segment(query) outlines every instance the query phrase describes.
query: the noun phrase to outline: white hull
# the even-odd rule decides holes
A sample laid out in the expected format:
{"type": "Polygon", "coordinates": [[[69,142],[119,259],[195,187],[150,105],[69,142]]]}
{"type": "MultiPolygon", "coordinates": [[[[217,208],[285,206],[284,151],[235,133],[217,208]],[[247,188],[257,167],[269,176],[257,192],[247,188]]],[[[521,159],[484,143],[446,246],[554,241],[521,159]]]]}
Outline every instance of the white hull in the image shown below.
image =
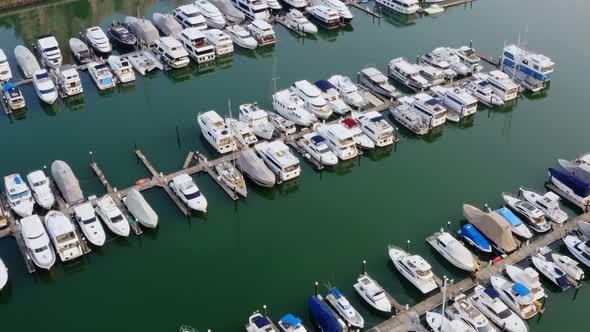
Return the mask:
{"type": "Polygon", "coordinates": [[[396,268],[402,275],[424,294],[426,294],[438,288],[438,286],[432,278],[428,279],[429,280],[423,279],[419,280],[415,277],[406,271],[402,264],[400,260],[408,254],[403,253],[393,252],[398,250],[390,248],[389,253],[390,257],[396,268]]]}
{"type": "Polygon", "coordinates": [[[562,239],[566,245],[568,249],[576,259],[588,267],[590,267],[590,259],[588,253],[584,254],[584,250],[585,246],[583,241],[578,237],[573,235],[569,235],[562,239]]]}
{"type": "Polygon", "coordinates": [[[4,288],[8,281],[8,270],[3,262],[1,258],[0,259],[0,291],[4,288]]]}
{"type": "Polygon", "coordinates": [[[565,255],[561,255],[553,253],[552,255],[552,259],[556,266],[566,273],[569,277],[577,281],[581,281],[584,277],[584,270],[578,266],[578,262],[565,255]]]}

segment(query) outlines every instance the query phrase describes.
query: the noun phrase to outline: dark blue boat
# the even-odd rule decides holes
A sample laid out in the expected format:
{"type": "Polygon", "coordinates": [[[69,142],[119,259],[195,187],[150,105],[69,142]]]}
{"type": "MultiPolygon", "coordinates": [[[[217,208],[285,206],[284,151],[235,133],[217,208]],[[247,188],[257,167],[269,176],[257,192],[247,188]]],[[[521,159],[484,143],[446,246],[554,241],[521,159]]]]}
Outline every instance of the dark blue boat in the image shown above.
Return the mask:
{"type": "Polygon", "coordinates": [[[461,229],[458,234],[467,242],[471,245],[483,252],[491,252],[492,250],[491,244],[489,242],[474,226],[470,224],[465,224],[461,229]]]}
{"type": "Polygon", "coordinates": [[[321,91],[326,92],[330,89],[336,89],[334,85],[328,81],[326,80],[319,80],[314,83],[316,87],[320,89],[321,91]]]}
{"type": "Polygon", "coordinates": [[[551,178],[558,181],[562,184],[571,189],[575,195],[584,198],[590,196],[590,184],[585,181],[581,178],[577,176],[565,173],[556,169],[550,168],[549,167],[548,171],[551,178]]]}
{"type": "Polygon", "coordinates": [[[310,311],[312,316],[322,332],[344,332],[344,330],[340,323],[338,318],[326,303],[314,296],[310,296],[308,302],[310,311]]]}

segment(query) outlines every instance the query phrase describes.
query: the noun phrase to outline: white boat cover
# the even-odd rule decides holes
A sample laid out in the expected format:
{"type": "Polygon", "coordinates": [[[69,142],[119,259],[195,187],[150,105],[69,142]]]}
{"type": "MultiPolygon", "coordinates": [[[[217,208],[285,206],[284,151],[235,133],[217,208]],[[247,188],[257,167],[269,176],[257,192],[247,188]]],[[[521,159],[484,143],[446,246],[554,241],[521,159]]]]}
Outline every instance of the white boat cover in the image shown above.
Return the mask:
{"type": "Polygon", "coordinates": [[[463,213],[468,222],[472,224],[488,238],[494,242],[501,249],[506,252],[513,252],[517,247],[517,242],[512,235],[511,226],[502,216],[495,212],[486,213],[475,207],[464,203],[463,208],[463,213]]]}
{"type": "Polygon", "coordinates": [[[154,13],[152,17],[157,27],[165,34],[172,37],[177,38],[181,35],[183,29],[181,24],[170,14],[154,13]]]}
{"type": "Polygon", "coordinates": [[[241,170],[249,176],[254,179],[261,184],[271,187],[275,184],[276,178],[274,174],[255,153],[253,149],[247,149],[239,153],[238,158],[238,164],[241,170]]]}
{"type": "Polygon", "coordinates": [[[131,189],[128,193],[125,199],[125,204],[129,211],[142,225],[153,228],[157,225],[158,221],[158,216],[141,194],[137,189],[131,189]]]}
{"type": "Polygon", "coordinates": [[[71,205],[80,202],[84,200],[84,197],[78,181],[68,164],[61,160],[57,160],[52,163],[51,168],[51,172],[53,179],[64,198],[66,202],[71,205]]]}
{"type": "Polygon", "coordinates": [[[582,233],[583,236],[590,239],[590,223],[586,221],[579,220],[575,223],[577,223],[578,230],[582,233]]]}
{"type": "Polygon", "coordinates": [[[231,0],[209,0],[209,2],[219,9],[219,11],[225,15],[228,19],[230,21],[237,24],[242,23],[245,19],[245,15],[232,4],[231,0]]]}
{"type": "Polygon", "coordinates": [[[148,45],[153,45],[160,37],[158,31],[154,25],[148,20],[144,19],[140,19],[131,16],[127,16],[124,21],[129,27],[129,30],[140,40],[148,45]]]}
{"type": "Polygon", "coordinates": [[[87,45],[81,40],[77,38],[71,38],[69,41],[69,46],[73,53],[77,54],[81,52],[89,52],[89,49],[87,45]]]}
{"type": "Polygon", "coordinates": [[[21,45],[17,45],[14,50],[14,54],[18,64],[23,72],[24,76],[27,78],[31,78],[35,72],[41,70],[41,68],[38,62],[33,54],[29,49],[21,45]]]}

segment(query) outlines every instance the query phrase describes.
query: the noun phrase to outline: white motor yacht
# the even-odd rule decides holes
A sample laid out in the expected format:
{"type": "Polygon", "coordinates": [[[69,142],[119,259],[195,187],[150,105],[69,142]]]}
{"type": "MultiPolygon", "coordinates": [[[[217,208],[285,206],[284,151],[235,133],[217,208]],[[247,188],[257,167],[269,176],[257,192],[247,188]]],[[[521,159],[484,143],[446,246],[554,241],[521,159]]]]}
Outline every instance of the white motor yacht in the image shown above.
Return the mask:
{"type": "Polygon", "coordinates": [[[71,38],[69,41],[69,45],[72,53],[77,61],[82,64],[85,64],[92,61],[92,55],[89,48],[87,44],[81,40],[77,38],[71,38]]]}
{"type": "Polygon", "coordinates": [[[137,222],[146,227],[151,228],[156,228],[158,224],[158,215],[151,207],[140,192],[135,189],[131,189],[128,193],[122,200],[128,210],[137,222]]]}
{"type": "Polygon", "coordinates": [[[183,28],[196,28],[200,30],[206,30],[207,28],[206,20],[197,7],[193,4],[186,4],[178,7],[173,10],[172,14],[177,21],[181,24],[183,28]]]}
{"type": "Polygon", "coordinates": [[[50,240],[40,218],[36,215],[31,215],[23,218],[19,221],[20,229],[23,238],[29,255],[35,264],[40,268],[48,270],[54,265],[56,258],[55,253],[51,247],[50,240]]]}
{"type": "Polygon", "coordinates": [[[42,63],[46,67],[52,69],[58,68],[62,65],[63,59],[57,40],[52,34],[48,34],[37,37],[37,42],[35,46],[42,63]]]}
{"type": "Polygon", "coordinates": [[[88,64],[88,71],[90,75],[94,82],[100,90],[104,90],[116,87],[116,83],[110,70],[107,65],[102,63],[93,62],[88,64]]]}
{"type": "Polygon", "coordinates": [[[394,59],[389,62],[388,69],[388,76],[396,80],[407,87],[415,91],[422,91],[430,87],[431,85],[425,78],[421,76],[419,68],[415,65],[408,62],[405,58],[400,57],[394,59]]]}
{"type": "Polygon", "coordinates": [[[164,35],[169,36],[175,38],[179,38],[180,35],[183,29],[183,26],[176,19],[173,14],[164,14],[156,12],[152,14],[152,19],[155,25],[164,35]]]}
{"type": "Polygon", "coordinates": [[[299,177],[301,172],[300,164],[298,159],[291,151],[288,146],[279,140],[277,140],[270,142],[261,142],[253,147],[262,158],[266,164],[277,177],[281,181],[287,181],[299,177]]]}
{"type": "Polygon", "coordinates": [[[400,102],[410,104],[414,109],[422,118],[426,122],[430,128],[432,128],[443,125],[446,122],[447,110],[441,102],[437,99],[425,93],[419,93],[411,97],[404,97],[400,98],[400,102]]]}
{"type": "Polygon", "coordinates": [[[475,331],[497,332],[492,323],[468,300],[465,294],[460,294],[459,296],[455,297],[454,302],[446,308],[446,313],[450,319],[460,319],[475,331]]]}
{"type": "Polygon", "coordinates": [[[246,28],[250,33],[252,37],[256,40],[259,46],[263,46],[275,44],[276,40],[275,33],[271,25],[264,20],[260,19],[256,19],[246,26],[246,28]]]}
{"type": "Polygon", "coordinates": [[[295,9],[302,10],[310,4],[310,1],[308,0],[283,0],[286,5],[287,3],[287,6],[295,9]]]}
{"type": "Polygon", "coordinates": [[[231,133],[223,120],[216,111],[211,110],[204,113],[199,113],[197,117],[197,121],[202,134],[207,141],[218,153],[222,154],[231,152],[236,149],[236,145],[231,133]]]}
{"type": "Polygon", "coordinates": [[[502,196],[503,199],[511,210],[512,210],[526,221],[534,231],[542,233],[549,231],[551,228],[547,222],[545,218],[544,213],[529,202],[520,200],[519,198],[509,193],[503,193],[502,196]]]}
{"type": "Polygon", "coordinates": [[[94,50],[95,54],[101,57],[107,57],[112,51],[112,46],[105,33],[100,27],[97,26],[86,29],[85,39],[89,46],[94,50]]]}
{"type": "Polygon", "coordinates": [[[12,73],[6,55],[2,49],[0,49],[0,82],[8,82],[12,77],[12,73]]]}
{"type": "Polygon", "coordinates": [[[341,97],[340,93],[334,85],[327,80],[319,80],[314,83],[316,87],[320,89],[322,97],[326,100],[328,106],[333,112],[338,114],[343,115],[351,111],[350,107],[341,97]]]}
{"type": "Polygon", "coordinates": [[[466,46],[462,46],[454,50],[454,52],[464,64],[470,68],[470,73],[476,73],[484,69],[480,63],[481,58],[475,50],[470,47],[466,46]]]}
{"type": "Polygon", "coordinates": [[[416,13],[420,8],[418,0],[375,0],[375,3],[397,12],[408,15],[412,15],[416,13]]]}
{"type": "Polygon", "coordinates": [[[525,200],[532,204],[544,213],[544,215],[552,221],[556,223],[561,224],[568,220],[568,215],[560,207],[559,202],[560,198],[555,193],[551,192],[546,192],[543,196],[531,190],[520,188],[519,192],[525,200]]]}
{"type": "Polygon", "coordinates": [[[274,324],[269,318],[261,314],[256,312],[256,313],[249,317],[248,323],[245,327],[247,332],[279,332],[278,328],[274,324]]]}
{"type": "Polygon", "coordinates": [[[455,78],[457,74],[451,67],[450,63],[446,61],[446,59],[442,55],[431,52],[427,53],[420,57],[420,61],[421,63],[435,68],[443,72],[446,80],[451,80],[455,78]]]}
{"type": "Polygon", "coordinates": [[[530,290],[527,287],[520,283],[512,283],[501,277],[495,276],[491,276],[490,280],[493,288],[497,291],[500,297],[506,305],[522,318],[526,320],[532,318],[538,313],[534,302],[534,297],[530,290]]]}
{"type": "Polygon", "coordinates": [[[301,80],[296,82],[291,86],[291,90],[304,102],[304,108],[308,111],[312,113],[317,117],[321,119],[328,119],[332,114],[332,110],[328,106],[326,100],[322,97],[321,92],[317,87],[306,80],[301,80]]]}
{"type": "Polygon", "coordinates": [[[539,279],[539,274],[531,267],[527,267],[524,269],[514,265],[506,265],[505,270],[506,273],[514,283],[518,283],[523,285],[531,291],[533,299],[537,301],[545,297],[545,292],[539,279]]]}
{"type": "Polygon", "coordinates": [[[466,271],[473,272],[478,269],[478,265],[472,253],[460,242],[450,234],[441,230],[441,231],[434,234],[426,239],[429,244],[446,259],[455,266],[466,271]]]}
{"type": "Polygon", "coordinates": [[[169,185],[180,199],[191,209],[196,211],[203,212],[207,212],[207,201],[204,195],[202,194],[192,178],[192,177],[186,174],[181,174],[172,179],[169,185]]]}
{"type": "Polygon", "coordinates": [[[34,199],[29,188],[18,173],[4,176],[4,188],[10,208],[20,217],[26,217],[32,215],[34,206],[34,199]]]}
{"type": "Polygon", "coordinates": [[[320,5],[307,6],[306,11],[309,15],[312,21],[324,28],[330,30],[335,29],[340,27],[342,23],[342,19],[338,13],[338,11],[331,8],[322,4],[318,4],[320,5]]]}
{"type": "Polygon", "coordinates": [[[83,93],[83,89],[81,80],[78,71],[72,66],[63,66],[57,70],[56,75],[56,81],[59,90],[63,92],[67,96],[74,96],[83,93]]]}
{"type": "Polygon", "coordinates": [[[302,138],[297,141],[297,142],[309,155],[312,158],[324,165],[334,165],[338,163],[338,158],[330,149],[326,143],[326,139],[322,136],[314,132],[310,133],[304,134],[302,138]]]}
{"type": "Polygon", "coordinates": [[[355,17],[345,3],[339,0],[320,0],[319,2],[320,4],[325,6],[336,11],[340,17],[342,23],[348,23],[355,17]]]}
{"type": "Polygon", "coordinates": [[[45,217],[45,223],[51,240],[62,262],[70,261],[83,255],[83,253],[79,239],[76,233],[74,224],[70,220],[70,219],[60,212],[51,210],[45,217]]]}
{"type": "Polygon", "coordinates": [[[226,21],[223,15],[219,10],[219,9],[212,4],[206,0],[198,0],[194,2],[194,4],[204,17],[208,26],[212,28],[218,29],[222,29],[226,25],[226,21]]]}
{"type": "Polygon", "coordinates": [[[203,32],[206,39],[209,43],[215,47],[215,53],[216,57],[228,55],[232,54],[234,51],[233,41],[229,35],[221,30],[217,29],[210,29],[203,32]]]}
{"type": "Polygon", "coordinates": [[[370,276],[366,275],[361,275],[353,286],[359,295],[372,307],[381,312],[388,313],[392,312],[392,304],[386,296],[383,288],[373,280],[370,276]]]}
{"type": "Polygon", "coordinates": [[[283,8],[281,4],[280,4],[278,0],[264,0],[266,3],[270,11],[275,11],[275,12],[280,10],[283,8]]]}
{"type": "Polygon", "coordinates": [[[531,260],[534,267],[549,280],[557,286],[563,291],[569,288],[570,285],[565,272],[560,269],[554,262],[548,261],[545,257],[538,254],[534,254],[531,256],[531,260]]]}
{"type": "Polygon", "coordinates": [[[108,63],[112,71],[117,78],[120,83],[126,83],[131,82],[136,80],[135,74],[133,70],[132,66],[127,57],[121,56],[111,55],[108,59],[108,63]]]}
{"type": "Polygon", "coordinates": [[[396,98],[400,96],[400,94],[394,86],[390,84],[387,77],[382,72],[377,69],[373,67],[369,67],[360,71],[359,76],[359,82],[364,86],[370,90],[376,93],[389,99],[396,98]]]}
{"type": "Polygon", "coordinates": [[[274,126],[270,122],[268,113],[264,110],[258,106],[256,102],[250,103],[243,104],[239,106],[239,120],[249,125],[256,136],[266,139],[271,139],[274,132],[274,126]]]}
{"type": "Polygon", "coordinates": [[[375,144],[371,138],[364,133],[358,121],[351,117],[347,117],[339,120],[339,124],[340,123],[349,131],[352,136],[353,140],[359,148],[364,149],[373,149],[375,146],[375,144]]]}
{"type": "Polygon", "coordinates": [[[547,56],[529,51],[518,45],[511,44],[505,46],[502,53],[501,66],[502,70],[519,82],[523,87],[532,92],[538,92],[544,89],[551,80],[555,63],[547,56]]]}
{"type": "Polygon", "coordinates": [[[229,161],[223,161],[225,162],[217,163],[214,167],[218,175],[218,178],[231,190],[239,194],[244,197],[247,197],[247,189],[243,175],[238,171],[233,163],[229,161]]]}
{"type": "Polygon", "coordinates": [[[42,170],[37,170],[32,172],[27,175],[27,180],[31,189],[33,193],[33,196],[38,205],[44,209],[49,210],[55,203],[55,198],[51,189],[50,185],[49,180],[45,174],[42,170]]]}
{"type": "Polygon", "coordinates": [[[350,303],[338,288],[331,288],[326,296],[326,300],[345,321],[352,326],[358,328],[364,328],[364,319],[358,312],[350,303]]]}
{"type": "Polygon", "coordinates": [[[183,30],[179,37],[179,41],[186,50],[190,56],[192,58],[199,64],[209,62],[215,60],[216,57],[215,46],[208,41],[205,36],[203,32],[202,32],[196,28],[188,28],[183,30]]]}
{"type": "Polygon", "coordinates": [[[290,135],[296,133],[297,129],[294,122],[285,118],[282,116],[278,114],[273,112],[269,112],[268,114],[270,123],[280,132],[286,135],[290,135]]]}
{"type": "Polygon", "coordinates": [[[282,116],[300,126],[308,127],[317,120],[315,115],[304,108],[304,103],[302,99],[292,91],[290,89],[287,89],[276,92],[273,96],[273,109],[282,116]]]}
{"type": "MultiPolygon", "coordinates": [[[[459,119],[475,114],[477,111],[477,106],[478,100],[471,95],[468,91],[460,87],[453,87],[449,88],[441,86],[433,86],[431,89],[441,101],[447,110],[456,114],[459,119]]],[[[447,118],[450,119],[449,114],[447,114],[447,118]]]]}
{"type": "Polygon", "coordinates": [[[394,128],[386,121],[384,116],[380,113],[376,111],[368,111],[370,112],[362,113],[352,112],[352,118],[356,120],[364,134],[368,136],[373,141],[377,147],[384,147],[393,144],[395,139],[394,134],[394,128]]]}
{"type": "Polygon", "coordinates": [[[24,97],[21,91],[17,87],[14,83],[8,82],[2,86],[2,95],[0,98],[4,98],[11,110],[16,110],[23,109],[26,105],[24,97]]]}
{"type": "Polygon", "coordinates": [[[296,30],[305,33],[311,34],[315,34],[318,32],[318,28],[305,17],[302,12],[296,9],[292,9],[286,14],[285,19],[287,25],[296,30]]]}
{"type": "Polygon", "coordinates": [[[431,52],[433,56],[441,57],[443,61],[447,62],[452,70],[459,75],[466,76],[472,73],[472,68],[464,63],[456,54],[455,50],[451,48],[445,47],[438,47],[431,52]]]}
{"type": "Polygon", "coordinates": [[[258,46],[258,42],[251,36],[250,32],[243,28],[239,25],[230,25],[225,30],[230,37],[234,43],[243,48],[248,49],[254,49],[258,46]]]}
{"type": "Polygon", "coordinates": [[[450,320],[446,317],[441,314],[434,312],[430,311],[425,314],[426,317],[425,320],[432,331],[443,332],[472,332],[473,330],[460,319],[456,319],[450,320]]]}
{"type": "Polygon", "coordinates": [[[504,104],[504,100],[500,97],[494,93],[490,83],[486,80],[480,79],[475,79],[464,84],[463,87],[469,91],[474,98],[478,99],[478,101],[487,106],[500,106],[504,104]]]}
{"type": "Polygon", "coordinates": [[[252,21],[258,19],[266,20],[270,19],[269,8],[266,1],[258,0],[231,0],[236,8],[243,12],[247,19],[252,20],[252,21]]]}
{"type": "Polygon", "coordinates": [[[368,102],[360,93],[357,86],[351,81],[349,77],[340,75],[332,75],[328,80],[340,93],[341,96],[344,101],[353,107],[357,108],[361,108],[367,105],[368,102]]]}
{"type": "Polygon", "coordinates": [[[507,102],[515,99],[518,97],[519,87],[508,75],[498,70],[493,70],[488,73],[478,73],[473,75],[478,79],[485,80],[490,83],[490,86],[494,94],[501,98],[505,102],[507,102]]]}
{"type": "Polygon", "coordinates": [[[0,291],[4,288],[8,281],[8,269],[0,257],[0,291]]]}
{"type": "Polygon", "coordinates": [[[432,66],[424,64],[418,64],[413,66],[418,69],[420,76],[424,78],[428,82],[431,87],[439,85],[444,84],[446,80],[446,76],[444,71],[432,66]]]}
{"type": "Polygon", "coordinates": [[[106,235],[103,227],[96,215],[95,211],[91,203],[87,202],[76,206],[74,209],[74,217],[86,239],[92,244],[96,246],[101,246],[105,243],[106,235]]]}
{"type": "Polygon", "coordinates": [[[469,301],[482,313],[491,321],[498,326],[504,331],[511,332],[528,332],[528,328],[525,322],[520,317],[507,307],[505,303],[500,298],[500,294],[492,287],[488,287],[486,288],[480,285],[476,285],[473,294],[469,297],[469,301]]]}
{"type": "Polygon", "coordinates": [[[129,236],[130,232],[130,226],[128,221],[110,196],[105,196],[97,201],[97,205],[95,209],[97,214],[107,226],[111,231],[117,235],[125,237],[129,236]]]}
{"type": "Polygon", "coordinates": [[[319,125],[314,128],[316,132],[325,138],[327,144],[336,155],[336,156],[342,160],[348,160],[358,156],[358,151],[351,131],[342,124],[337,123],[335,124],[331,124],[319,125]]]}
{"type": "Polygon", "coordinates": [[[258,142],[258,140],[251,126],[243,121],[228,118],[225,120],[226,124],[229,129],[231,134],[237,142],[244,146],[249,146],[258,142]]]}
{"type": "Polygon", "coordinates": [[[579,263],[575,260],[569,257],[569,256],[552,253],[551,256],[553,261],[558,268],[565,272],[567,276],[568,276],[576,281],[581,281],[584,277],[584,270],[579,267],[579,263]]]}
{"type": "Polygon", "coordinates": [[[44,69],[35,72],[33,76],[33,84],[36,92],[38,96],[41,100],[47,104],[51,105],[56,101],[58,96],[57,91],[53,82],[49,76],[49,73],[44,69]]]}
{"type": "Polygon", "coordinates": [[[26,47],[21,45],[17,45],[14,50],[14,55],[19,66],[25,78],[32,78],[34,73],[42,69],[40,66],[32,52],[26,47]]]}
{"type": "Polygon", "coordinates": [[[238,154],[237,163],[240,170],[246,175],[255,183],[260,186],[269,188],[274,186],[276,182],[276,177],[274,173],[267,167],[262,159],[256,155],[255,149],[247,149],[242,151],[238,154]]]}
{"type": "Polygon", "coordinates": [[[144,50],[132,54],[127,57],[129,61],[135,70],[139,72],[141,75],[145,75],[150,72],[156,69],[164,70],[163,64],[158,60],[156,58],[151,52],[152,51],[144,50]]]}
{"type": "Polygon", "coordinates": [[[390,108],[390,112],[395,120],[402,125],[413,132],[418,135],[424,135],[428,133],[430,129],[428,122],[424,121],[420,114],[410,105],[402,103],[400,105],[394,108],[390,108]]]}
{"type": "Polygon", "coordinates": [[[404,250],[390,244],[388,248],[389,255],[397,270],[405,277],[425,295],[439,287],[434,280],[430,265],[419,255],[412,255],[404,250]]]}
{"type": "Polygon", "coordinates": [[[563,240],[566,246],[571,253],[576,258],[587,267],[590,267],[590,244],[584,239],[574,235],[568,235],[563,238],[563,240]]]}
{"type": "Polygon", "coordinates": [[[171,37],[165,36],[158,39],[155,43],[154,53],[159,56],[161,60],[169,66],[175,69],[186,67],[190,62],[188,53],[183,47],[181,43],[177,40],[171,37]]]}

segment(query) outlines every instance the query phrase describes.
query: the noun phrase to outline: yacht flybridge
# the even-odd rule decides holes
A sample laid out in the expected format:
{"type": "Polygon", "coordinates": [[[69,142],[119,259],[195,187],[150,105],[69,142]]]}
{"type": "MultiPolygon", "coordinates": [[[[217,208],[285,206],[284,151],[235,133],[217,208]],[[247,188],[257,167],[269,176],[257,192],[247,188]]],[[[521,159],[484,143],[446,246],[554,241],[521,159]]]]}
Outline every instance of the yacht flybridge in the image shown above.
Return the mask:
{"type": "Polygon", "coordinates": [[[498,70],[493,70],[488,73],[478,73],[473,75],[478,79],[487,80],[494,94],[501,98],[505,102],[507,102],[516,99],[518,95],[519,89],[518,85],[506,74],[498,70]]]}
{"type": "Polygon", "coordinates": [[[441,230],[441,232],[435,233],[426,240],[430,245],[446,259],[455,266],[465,271],[473,272],[478,269],[478,265],[473,255],[465,246],[450,234],[441,230]]]}
{"type": "Polygon", "coordinates": [[[382,72],[377,69],[373,67],[369,67],[360,71],[359,76],[359,80],[362,85],[366,87],[370,90],[382,96],[389,99],[399,97],[399,93],[395,87],[389,83],[388,78],[382,72]]]}
{"type": "Polygon", "coordinates": [[[336,124],[331,124],[319,125],[315,127],[316,132],[326,139],[326,143],[335,154],[342,160],[348,160],[358,156],[358,151],[356,147],[356,144],[351,133],[344,125],[338,123],[336,124]]]}
{"type": "Polygon", "coordinates": [[[192,177],[186,174],[180,174],[172,179],[169,185],[180,199],[192,210],[202,212],[207,212],[207,201],[206,199],[192,179],[192,177]]]}
{"type": "Polygon", "coordinates": [[[56,82],[59,90],[66,94],[64,95],[70,97],[83,93],[82,83],[78,71],[72,66],[63,66],[56,71],[56,82]]]}
{"type": "Polygon", "coordinates": [[[52,242],[56,249],[61,261],[64,262],[77,258],[83,255],[83,252],[81,247],[80,240],[77,235],[73,224],[65,215],[58,211],[49,211],[45,218],[45,224],[48,230],[52,242]]]}
{"type": "Polygon", "coordinates": [[[252,37],[256,40],[259,46],[264,46],[271,45],[275,44],[276,40],[275,33],[271,25],[262,19],[256,19],[246,26],[246,28],[250,33],[252,37]]]}
{"type": "MultiPolygon", "coordinates": [[[[450,88],[439,86],[435,86],[430,89],[437,95],[447,110],[455,114],[458,119],[460,119],[475,114],[477,111],[477,105],[478,101],[466,90],[460,87],[454,87],[450,88]]],[[[450,113],[446,115],[449,120],[453,118],[450,113]]]]}
{"type": "Polygon", "coordinates": [[[530,91],[535,92],[542,90],[551,79],[553,71],[554,63],[551,59],[546,56],[528,51],[516,45],[512,44],[504,47],[502,58],[502,70],[519,82],[530,91]]]}
{"type": "Polygon", "coordinates": [[[439,287],[434,280],[430,265],[419,255],[412,255],[400,248],[389,244],[388,252],[389,250],[389,255],[397,270],[405,277],[425,295],[439,287]]]}
{"type": "Polygon", "coordinates": [[[36,49],[39,56],[43,65],[48,68],[53,69],[60,67],[62,65],[63,59],[58,43],[55,37],[51,34],[48,34],[37,37],[36,49]]]}
{"type": "Polygon", "coordinates": [[[124,56],[119,56],[111,55],[108,59],[108,63],[112,71],[117,78],[120,83],[127,83],[135,81],[136,77],[131,64],[128,58],[124,56]]]}
{"type": "Polygon", "coordinates": [[[308,13],[313,21],[322,27],[329,30],[337,28],[341,26],[341,18],[337,11],[323,4],[318,5],[310,6],[306,8],[307,13],[308,13]]]}
{"type": "Polygon", "coordinates": [[[373,140],[367,135],[363,131],[358,121],[352,117],[345,117],[347,118],[342,118],[338,121],[349,131],[352,138],[358,148],[363,149],[371,149],[375,148],[375,144],[373,140]]]}
{"type": "Polygon", "coordinates": [[[361,95],[357,86],[353,83],[349,77],[340,75],[332,75],[328,80],[338,91],[345,102],[351,106],[355,108],[362,108],[368,104],[367,100],[361,95]]]}
{"type": "Polygon", "coordinates": [[[34,201],[29,188],[18,173],[4,176],[4,187],[8,202],[10,207],[15,213],[21,217],[26,217],[32,215],[34,206],[34,201]]]}
{"type": "Polygon", "coordinates": [[[274,324],[269,318],[259,313],[255,313],[249,317],[248,324],[246,324],[246,332],[279,332],[278,328],[274,324]]]}
{"type": "Polygon", "coordinates": [[[85,40],[94,51],[94,53],[101,57],[107,57],[112,51],[112,46],[103,30],[100,27],[97,26],[86,29],[85,40]]]}
{"type": "Polygon", "coordinates": [[[419,115],[429,128],[432,128],[443,125],[446,121],[447,115],[447,110],[440,101],[425,93],[419,93],[412,96],[405,96],[400,98],[399,100],[402,104],[406,104],[413,108],[419,115]]]}
{"type": "Polygon", "coordinates": [[[181,24],[183,28],[195,28],[199,30],[206,30],[207,28],[206,21],[197,7],[193,4],[186,4],[178,7],[173,10],[172,14],[177,21],[181,24]]]}
{"type": "Polygon", "coordinates": [[[45,174],[42,170],[38,170],[32,172],[27,175],[27,180],[31,189],[33,193],[33,196],[38,205],[47,210],[49,210],[55,203],[55,198],[51,189],[50,186],[49,180],[45,174]]]}
{"type": "Polygon", "coordinates": [[[480,79],[475,79],[464,84],[463,87],[469,91],[473,97],[483,104],[489,106],[500,106],[504,104],[504,100],[500,97],[494,93],[490,83],[486,80],[480,79]]]}
{"type": "Polygon", "coordinates": [[[28,253],[35,264],[40,268],[48,270],[54,265],[56,258],[55,253],[50,243],[50,240],[40,218],[36,215],[31,215],[21,219],[18,221],[23,239],[28,253]]]}
{"type": "Polygon", "coordinates": [[[390,112],[395,120],[402,125],[413,132],[418,135],[424,135],[428,133],[430,129],[429,125],[412,106],[408,104],[403,103],[394,108],[390,108],[390,112]]]}
{"type": "Polygon", "coordinates": [[[298,158],[290,151],[289,147],[279,140],[277,140],[270,142],[261,142],[253,147],[262,158],[268,167],[276,176],[279,181],[287,181],[299,177],[301,170],[298,158]]]}
{"type": "Polygon", "coordinates": [[[298,125],[306,127],[310,125],[318,119],[311,113],[304,108],[304,103],[302,99],[289,89],[285,89],[277,92],[273,96],[273,109],[282,116],[298,125]]]}
{"type": "Polygon", "coordinates": [[[320,89],[322,97],[325,99],[329,107],[333,112],[338,114],[343,115],[351,111],[350,106],[344,101],[336,87],[333,84],[326,80],[319,80],[314,83],[316,87],[320,89]]]}
{"type": "Polygon", "coordinates": [[[235,142],[227,126],[221,117],[214,111],[208,111],[204,113],[201,113],[197,116],[198,124],[204,137],[208,142],[217,152],[222,154],[234,151],[236,148],[235,142]]]}
{"type": "Polygon", "coordinates": [[[391,145],[394,143],[394,129],[385,119],[383,115],[376,111],[371,111],[364,113],[352,113],[352,117],[357,121],[362,131],[374,142],[376,147],[383,147],[391,145]]]}
{"type": "Polygon", "coordinates": [[[227,56],[231,55],[234,51],[233,41],[232,41],[230,36],[226,33],[221,30],[217,29],[210,29],[203,32],[206,39],[209,43],[215,47],[215,53],[216,57],[223,56],[227,56]]]}
{"type": "Polygon", "coordinates": [[[169,66],[176,69],[186,67],[190,62],[188,53],[183,47],[181,43],[177,40],[171,37],[165,36],[155,41],[155,45],[154,52],[164,62],[169,66]]]}
{"type": "Polygon", "coordinates": [[[326,143],[326,139],[322,136],[314,132],[310,133],[304,134],[302,138],[297,141],[297,142],[309,155],[312,158],[324,165],[334,165],[338,163],[338,158],[330,149],[326,143]]]}
{"type": "Polygon", "coordinates": [[[257,138],[253,131],[252,127],[247,123],[240,120],[231,119],[230,117],[225,120],[227,126],[230,130],[231,134],[238,143],[244,146],[249,146],[258,142],[257,138]]]}
{"type": "Polygon", "coordinates": [[[313,114],[317,117],[323,119],[328,119],[332,114],[332,110],[328,106],[326,100],[322,97],[321,92],[317,87],[306,80],[296,81],[292,86],[291,89],[304,103],[304,108],[313,114]]]}
{"type": "Polygon", "coordinates": [[[95,210],[97,214],[102,220],[106,224],[110,231],[119,236],[127,237],[130,233],[130,227],[129,223],[119,208],[110,196],[105,196],[98,200],[95,210]]]}
{"type": "Polygon", "coordinates": [[[178,39],[184,48],[193,59],[199,64],[209,62],[215,60],[216,57],[215,46],[210,43],[202,32],[197,28],[187,28],[182,31],[178,39]]]}
{"type": "Polygon", "coordinates": [[[390,61],[388,67],[388,75],[402,84],[415,91],[422,91],[430,87],[432,85],[422,76],[421,76],[419,68],[414,65],[410,63],[404,58],[400,57],[390,61]]]}
{"type": "Polygon", "coordinates": [[[256,136],[266,139],[271,139],[273,135],[274,131],[274,126],[270,122],[268,113],[264,110],[258,106],[257,102],[251,103],[243,104],[239,106],[239,120],[249,125],[256,136]]]}
{"type": "Polygon", "coordinates": [[[104,90],[116,87],[116,83],[112,74],[107,65],[102,63],[93,62],[88,64],[87,68],[90,75],[93,80],[99,89],[100,90],[104,90]]]}
{"type": "Polygon", "coordinates": [[[236,8],[243,12],[247,19],[252,20],[259,19],[266,20],[270,18],[269,12],[269,8],[265,1],[259,0],[232,0],[232,1],[236,8]]]}
{"type": "Polygon", "coordinates": [[[302,12],[296,9],[291,9],[285,17],[286,23],[292,28],[298,31],[311,34],[316,34],[318,31],[317,27],[312,23],[304,16],[302,12]]]}
{"type": "Polygon", "coordinates": [[[464,64],[469,67],[472,73],[476,73],[484,69],[480,63],[481,59],[477,52],[473,48],[466,46],[462,46],[454,50],[455,53],[464,64]]]}
{"type": "Polygon", "coordinates": [[[26,103],[22,93],[13,82],[8,82],[2,86],[2,95],[0,98],[4,98],[11,110],[16,110],[23,109],[26,105],[26,103]]]}
{"type": "Polygon", "coordinates": [[[467,66],[457,55],[455,50],[451,48],[445,47],[439,47],[434,49],[431,53],[434,56],[440,57],[444,61],[448,63],[451,69],[459,75],[464,76],[471,74],[473,70],[471,66],[467,66]]]}

